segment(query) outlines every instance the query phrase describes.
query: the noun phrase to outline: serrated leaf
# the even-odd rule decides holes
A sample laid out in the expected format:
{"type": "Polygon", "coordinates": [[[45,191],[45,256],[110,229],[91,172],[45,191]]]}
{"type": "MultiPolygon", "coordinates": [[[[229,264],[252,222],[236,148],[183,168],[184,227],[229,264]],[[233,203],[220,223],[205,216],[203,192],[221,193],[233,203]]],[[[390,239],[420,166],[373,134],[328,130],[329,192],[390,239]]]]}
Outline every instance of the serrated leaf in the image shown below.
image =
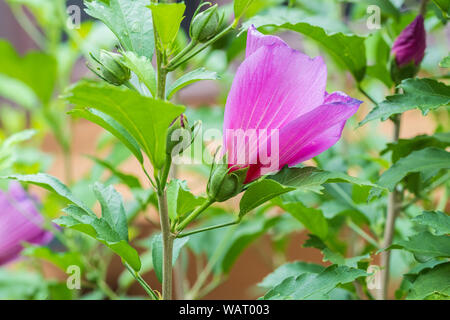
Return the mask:
{"type": "Polygon", "coordinates": [[[411,300],[426,299],[436,294],[440,295],[439,299],[450,299],[450,263],[443,264],[439,264],[430,270],[420,274],[413,283],[410,289],[410,291],[406,298],[411,300]]]}
{"type": "Polygon", "coordinates": [[[23,182],[30,183],[39,186],[55,193],[84,210],[85,213],[89,214],[94,215],[92,212],[83,202],[76,198],[68,188],[68,187],[56,178],[47,174],[41,173],[36,174],[26,175],[9,175],[2,178],[17,180],[23,182]]]}
{"type": "Polygon", "coordinates": [[[381,156],[389,152],[392,152],[392,162],[394,163],[398,161],[399,159],[407,156],[414,151],[423,149],[427,147],[433,147],[437,148],[444,149],[450,145],[450,132],[446,132],[442,133],[437,133],[431,136],[425,135],[420,135],[410,139],[400,139],[394,143],[389,143],[385,149],[381,151],[381,156]]]}
{"type": "Polygon", "coordinates": [[[265,15],[253,17],[242,25],[241,31],[245,31],[253,24],[256,28],[263,27],[275,27],[281,29],[286,29],[298,32],[318,42],[334,59],[347,68],[358,82],[362,80],[365,74],[367,61],[366,62],[365,38],[355,35],[351,35],[340,32],[339,33],[329,32],[317,24],[317,20],[311,19],[305,16],[304,18],[289,19],[289,13],[277,10],[272,12],[270,9],[265,15]]]}
{"type": "Polygon", "coordinates": [[[42,52],[31,52],[22,57],[17,53],[11,44],[4,40],[0,40],[0,69],[0,73],[14,79],[21,81],[33,91],[43,105],[47,105],[51,99],[55,85],[57,73],[57,63],[53,56],[42,52]]]}
{"type": "Polygon", "coordinates": [[[428,232],[422,232],[412,236],[407,240],[400,240],[395,242],[394,244],[387,248],[387,250],[394,249],[403,249],[412,252],[415,256],[417,260],[423,262],[428,260],[432,258],[450,257],[450,236],[445,235],[439,236],[434,235],[428,232]]]}
{"type": "Polygon", "coordinates": [[[309,208],[305,206],[299,202],[293,203],[285,203],[280,206],[293,216],[293,217],[303,224],[305,228],[309,230],[309,232],[319,237],[323,240],[327,239],[328,233],[328,223],[321,210],[313,208],[309,208]]]}
{"type": "Polygon", "coordinates": [[[450,234],[450,216],[440,211],[424,211],[423,214],[417,216],[412,219],[412,221],[417,223],[423,225],[427,226],[433,229],[437,235],[441,235],[450,234]]]}
{"type": "Polygon", "coordinates": [[[181,181],[177,179],[172,179],[169,183],[167,187],[167,195],[169,216],[173,219],[180,217],[190,212],[203,203],[206,199],[202,197],[198,197],[194,195],[190,192],[188,187],[186,181],[181,181]]]}
{"type": "Polygon", "coordinates": [[[102,212],[102,217],[111,227],[114,231],[118,233],[120,239],[128,241],[128,231],[127,220],[124,207],[123,202],[122,196],[115,190],[113,186],[105,186],[100,183],[95,183],[93,187],[93,191],[101,206],[102,212]]]}
{"type": "Polygon", "coordinates": [[[87,8],[85,11],[91,16],[100,20],[108,26],[117,37],[125,50],[134,52],[140,56],[145,56],[151,60],[155,49],[153,25],[151,12],[146,7],[150,1],[146,0],[110,0],[106,2],[100,0],[84,1],[87,8]]]}
{"type": "Polygon", "coordinates": [[[195,70],[194,70],[185,74],[176,80],[170,85],[166,91],[166,96],[167,100],[170,100],[176,92],[185,87],[193,83],[203,80],[215,80],[219,79],[217,72],[209,71],[204,68],[200,68],[195,70]]]}
{"type": "Polygon", "coordinates": [[[450,169],[450,153],[440,149],[434,148],[426,148],[421,150],[412,152],[410,155],[397,161],[393,166],[383,173],[378,181],[378,185],[383,186],[392,191],[398,182],[399,183],[407,174],[415,172],[424,172],[428,170],[450,169]]]}
{"type": "Polygon", "coordinates": [[[166,50],[171,48],[172,44],[176,38],[181,22],[184,17],[184,12],[186,8],[184,1],[180,3],[162,3],[152,4],[148,6],[151,10],[155,26],[162,49],[166,50]]]}
{"type": "Polygon", "coordinates": [[[172,104],[166,101],[145,97],[134,91],[109,85],[105,83],[87,82],[81,82],[69,89],[65,97],[67,101],[81,107],[91,107],[107,114],[126,129],[131,136],[136,140],[148,156],[154,167],[158,169],[164,165],[166,155],[165,151],[166,145],[166,133],[169,126],[175,118],[179,116],[185,109],[183,106],[172,104]]]}
{"type": "Polygon", "coordinates": [[[103,128],[109,132],[122,142],[133,154],[140,163],[144,161],[141,153],[139,145],[133,137],[126,131],[124,127],[111,117],[108,115],[102,112],[92,108],[87,108],[79,109],[75,108],[68,112],[70,114],[74,116],[83,118],[92,122],[98,125],[103,128]]]}
{"type": "MultiPolygon", "coordinates": [[[[161,234],[156,234],[152,239],[151,243],[151,247],[153,266],[157,277],[160,282],[162,282],[163,268],[163,240],[161,234]]],[[[175,265],[181,250],[185,244],[189,241],[189,237],[184,237],[182,238],[178,238],[174,240],[173,246],[172,261],[172,265],[175,265]]]]}
{"type": "Polygon", "coordinates": [[[385,120],[393,115],[398,114],[414,109],[419,109],[424,113],[438,108],[442,106],[448,106],[450,103],[450,86],[432,79],[421,79],[416,78],[403,80],[401,84],[397,86],[405,91],[401,94],[396,94],[391,96],[387,96],[385,100],[372,109],[370,112],[359,125],[362,125],[370,121],[378,119],[385,120]]]}
{"type": "Polygon", "coordinates": [[[289,277],[268,292],[262,299],[266,300],[293,299],[295,300],[314,299],[322,299],[327,298],[328,293],[339,285],[348,283],[353,281],[360,277],[367,276],[366,272],[362,270],[343,266],[332,265],[320,273],[319,274],[311,273],[305,273],[298,276],[289,277]]]}
{"type": "Polygon", "coordinates": [[[139,271],[141,267],[140,259],[137,252],[128,242],[128,230],[126,217],[121,196],[112,186],[106,187],[97,183],[94,187],[94,192],[100,203],[102,208],[102,215],[99,219],[95,214],[89,214],[78,206],[71,205],[63,210],[67,215],[53,221],[63,227],[74,229],[90,236],[107,246],[131,266],[134,270],[139,271]]]}
{"type": "Polygon", "coordinates": [[[273,272],[266,276],[257,286],[268,289],[275,287],[287,278],[295,276],[296,277],[304,273],[319,273],[323,271],[326,267],[320,265],[306,262],[296,261],[297,262],[286,263],[279,267],[273,272]]]}
{"type": "Polygon", "coordinates": [[[133,52],[130,51],[126,52],[122,52],[124,64],[133,71],[142,83],[146,85],[153,97],[156,97],[157,85],[156,74],[150,59],[144,56],[138,56],[133,52]]]}
{"type": "Polygon", "coordinates": [[[328,261],[332,263],[333,264],[339,265],[343,265],[354,268],[357,268],[360,261],[370,259],[370,255],[368,254],[347,258],[346,258],[342,255],[340,253],[336,252],[333,251],[328,248],[325,248],[322,252],[324,257],[323,258],[324,262],[328,261]]]}
{"type": "Polygon", "coordinates": [[[282,185],[274,180],[270,180],[266,179],[260,181],[253,184],[247,189],[242,197],[239,205],[240,209],[239,216],[243,216],[260,205],[282,194],[295,190],[295,188],[291,187],[287,187],[282,185]]]}
{"type": "Polygon", "coordinates": [[[290,168],[286,166],[275,175],[268,176],[267,179],[272,179],[283,185],[319,193],[323,188],[322,184],[333,183],[350,183],[362,186],[367,186],[378,187],[377,185],[340,172],[331,172],[322,170],[315,167],[306,167],[298,168],[294,167],[290,168]]]}

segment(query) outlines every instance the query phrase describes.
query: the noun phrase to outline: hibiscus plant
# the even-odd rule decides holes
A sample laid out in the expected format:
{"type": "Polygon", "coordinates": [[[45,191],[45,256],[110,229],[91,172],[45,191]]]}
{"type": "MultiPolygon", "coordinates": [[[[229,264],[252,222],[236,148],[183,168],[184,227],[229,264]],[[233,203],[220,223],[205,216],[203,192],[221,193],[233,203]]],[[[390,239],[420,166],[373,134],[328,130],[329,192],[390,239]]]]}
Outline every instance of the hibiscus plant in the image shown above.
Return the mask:
{"type": "Polygon", "coordinates": [[[197,299],[209,296],[235,273],[251,273],[253,266],[234,264],[253,247],[271,269],[248,297],[277,299],[449,299],[450,295],[450,219],[448,209],[450,154],[449,117],[450,89],[446,82],[449,66],[448,45],[438,43],[450,14],[448,1],[419,1],[411,5],[398,1],[380,1],[374,10],[369,1],[288,1],[234,0],[222,5],[206,2],[147,0],[85,0],[83,10],[91,17],[76,27],[65,22],[72,18],[63,0],[6,0],[19,21],[40,49],[21,57],[7,41],[0,41],[0,95],[17,108],[24,108],[30,121],[21,128],[8,130],[6,112],[1,112],[2,131],[9,136],[0,146],[0,168],[2,188],[0,198],[0,298],[129,298],[133,282],[140,285],[140,295],[152,300],[197,299]],[[83,177],[76,168],[82,163],[74,146],[80,124],[103,131],[94,154],[87,157],[93,165],[83,177]],[[46,164],[39,144],[48,130],[59,143],[66,174],[60,176],[46,164]],[[9,265],[30,262],[50,264],[68,274],[67,282],[10,270],[9,265]],[[215,105],[196,107],[182,95],[191,88],[198,96],[218,89],[215,105]],[[431,121],[427,135],[414,129],[418,118],[431,121]],[[79,61],[86,61],[85,77],[72,78],[79,61]],[[303,252],[321,252],[318,260],[301,259],[303,252]],[[378,119],[390,124],[388,137],[382,136],[378,119]],[[111,280],[108,274],[111,264],[123,270],[111,280]],[[414,125],[409,110],[421,110],[414,125]],[[123,172],[125,161],[134,173],[123,172]],[[22,283],[28,290],[12,289],[22,283]],[[187,6],[193,9],[189,20],[187,6]],[[288,252],[296,250],[295,260],[288,252]]]}

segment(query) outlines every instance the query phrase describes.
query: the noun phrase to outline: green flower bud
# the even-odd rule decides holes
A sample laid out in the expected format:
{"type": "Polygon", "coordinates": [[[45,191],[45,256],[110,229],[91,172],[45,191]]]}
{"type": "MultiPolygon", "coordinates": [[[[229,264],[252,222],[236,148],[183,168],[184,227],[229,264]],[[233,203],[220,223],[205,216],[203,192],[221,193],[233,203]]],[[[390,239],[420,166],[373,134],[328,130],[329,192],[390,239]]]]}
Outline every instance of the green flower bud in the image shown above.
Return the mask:
{"type": "Polygon", "coordinates": [[[219,15],[217,3],[204,11],[199,13],[195,15],[192,21],[190,28],[190,36],[193,41],[198,41],[202,43],[209,40],[219,33],[220,29],[223,19],[223,15],[219,15]]]}
{"type": "Polygon", "coordinates": [[[396,59],[392,59],[391,62],[390,70],[391,78],[394,82],[397,85],[401,83],[404,79],[412,78],[415,77],[420,67],[415,65],[413,61],[408,64],[401,66],[399,66],[395,60],[396,59]]]}
{"type": "Polygon", "coordinates": [[[188,148],[192,143],[195,137],[195,133],[196,129],[200,122],[196,122],[192,127],[189,127],[188,121],[185,115],[181,114],[178,118],[176,118],[169,128],[167,132],[166,143],[166,154],[169,156],[176,156],[180,154],[188,148]]]}
{"type": "Polygon", "coordinates": [[[213,163],[210,176],[207,187],[207,192],[209,199],[218,202],[222,202],[227,200],[235,196],[241,192],[243,188],[245,179],[247,174],[248,168],[249,167],[233,171],[228,168],[228,164],[226,163],[217,164],[213,163]]]}
{"type": "Polygon", "coordinates": [[[98,58],[91,54],[91,56],[98,64],[94,71],[93,67],[88,67],[101,78],[111,84],[118,86],[122,85],[128,81],[131,77],[131,72],[129,68],[125,66],[122,60],[123,59],[121,55],[104,50],[100,50],[100,54],[98,58]]]}

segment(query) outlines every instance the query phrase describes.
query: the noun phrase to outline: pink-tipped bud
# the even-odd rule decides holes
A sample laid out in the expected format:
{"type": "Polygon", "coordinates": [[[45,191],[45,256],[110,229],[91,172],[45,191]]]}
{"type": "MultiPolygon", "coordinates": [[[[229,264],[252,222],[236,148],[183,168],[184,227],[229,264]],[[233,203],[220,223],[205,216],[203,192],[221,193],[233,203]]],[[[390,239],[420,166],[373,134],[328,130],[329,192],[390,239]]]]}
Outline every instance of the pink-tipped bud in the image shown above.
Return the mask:
{"type": "Polygon", "coordinates": [[[391,51],[395,58],[395,61],[398,67],[402,67],[414,63],[416,67],[420,64],[424,57],[426,45],[426,32],[424,26],[424,19],[422,15],[418,15],[400,34],[395,41],[391,51]]]}

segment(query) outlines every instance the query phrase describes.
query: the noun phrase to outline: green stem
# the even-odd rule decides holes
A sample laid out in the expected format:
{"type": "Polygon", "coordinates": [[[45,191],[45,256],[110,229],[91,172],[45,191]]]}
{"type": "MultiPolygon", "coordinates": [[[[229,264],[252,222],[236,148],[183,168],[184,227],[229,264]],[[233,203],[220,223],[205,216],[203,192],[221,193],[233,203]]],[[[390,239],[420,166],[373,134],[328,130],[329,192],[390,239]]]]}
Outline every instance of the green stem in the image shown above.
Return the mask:
{"type": "Polygon", "coordinates": [[[227,223],[220,224],[207,227],[201,228],[183,233],[177,235],[176,238],[182,238],[190,235],[207,231],[211,230],[225,227],[233,225],[240,223],[241,219],[239,217],[237,220],[227,223]]]}
{"type": "Polygon", "coordinates": [[[218,261],[222,255],[224,250],[228,244],[228,240],[233,236],[235,229],[231,227],[223,239],[220,245],[214,253],[210,260],[206,266],[200,274],[197,280],[189,292],[186,296],[187,300],[197,298],[198,295],[205,282],[212,271],[214,266],[218,261]]]}
{"type": "MultiPolygon", "coordinates": [[[[391,246],[395,231],[395,221],[397,216],[401,210],[402,202],[402,192],[395,186],[393,191],[389,194],[388,199],[387,214],[384,232],[382,247],[384,249],[391,246]]],[[[379,291],[378,300],[384,300],[387,298],[389,283],[390,255],[390,250],[386,250],[381,253],[380,259],[381,269],[381,287],[379,291]]],[[[398,142],[400,133],[401,115],[396,115],[391,118],[394,124],[393,143],[398,142]]]]}
{"type": "Polygon", "coordinates": [[[181,58],[177,60],[172,60],[165,68],[165,70],[170,71],[172,71],[196,55],[221,38],[236,26],[234,22],[233,24],[224,29],[224,30],[208,41],[204,43],[199,47],[195,50],[193,50],[189,53],[185,55],[181,58]]]}
{"type": "Polygon", "coordinates": [[[373,238],[358,226],[352,221],[349,219],[347,222],[348,226],[357,234],[373,245],[377,248],[379,248],[379,243],[373,238]]]}
{"type": "Polygon", "coordinates": [[[197,45],[197,42],[195,41],[190,41],[190,43],[181,51],[171,60],[169,64],[174,64],[181,60],[185,55],[197,45]]]}
{"type": "Polygon", "coordinates": [[[129,264],[125,262],[124,264],[126,268],[130,273],[138,282],[144,289],[147,293],[152,299],[153,300],[159,300],[158,296],[155,293],[147,283],[141,276],[141,275],[129,266],[129,264]]]}
{"type": "Polygon", "coordinates": [[[162,292],[164,300],[172,300],[172,266],[173,244],[174,238],[171,233],[170,228],[170,221],[168,211],[166,192],[165,190],[161,191],[158,191],[158,200],[160,217],[161,227],[163,242],[163,283],[162,292]]]}
{"type": "Polygon", "coordinates": [[[370,96],[361,86],[362,85],[358,84],[358,90],[364,95],[375,105],[377,105],[378,104],[375,99],[370,96]]]}
{"type": "Polygon", "coordinates": [[[175,229],[176,233],[181,231],[190,223],[195,219],[204,211],[210,206],[214,203],[214,201],[209,199],[202,204],[202,205],[198,207],[178,225],[175,229]]]}
{"type": "Polygon", "coordinates": [[[21,7],[19,6],[11,6],[11,10],[16,20],[22,28],[41,50],[45,49],[46,39],[44,35],[35,27],[25,15],[21,7]]]}

